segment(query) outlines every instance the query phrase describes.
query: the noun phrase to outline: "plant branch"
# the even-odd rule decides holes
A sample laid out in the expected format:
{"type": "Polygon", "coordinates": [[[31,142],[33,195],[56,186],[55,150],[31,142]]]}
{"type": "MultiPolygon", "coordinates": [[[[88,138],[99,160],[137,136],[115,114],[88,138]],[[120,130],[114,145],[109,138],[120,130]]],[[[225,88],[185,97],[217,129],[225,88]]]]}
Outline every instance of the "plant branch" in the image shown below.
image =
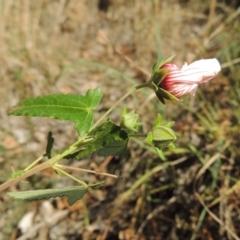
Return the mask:
{"type": "MultiPolygon", "coordinates": [[[[74,143],[62,152],[63,153],[58,154],[52,158],[41,164],[34,167],[30,169],[26,172],[19,176],[13,179],[11,179],[0,185],[0,192],[19,182],[36,173],[44,170],[51,167],[55,164],[61,159],[67,155],[70,154],[76,150],[81,142],[85,140],[86,135],[79,139],[74,143]]],[[[39,159],[38,157],[38,159],[33,162],[35,162],[39,159]]]]}
{"type": "Polygon", "coordinates": [[[98,172],[91,170],[81,168],[77,168],[63,165],[57,164],[56,166],[63,169],[68,169],[73,171],[77,171],[91,173],[98,175],[102,175],[115,178],[120,178],[116,175],[106,173],[98,172]]]}
{"type": "Polygon", "coordinates": [[[30,169],[40,161],[41,161],[44,156],[42,155],[32,163],[27,167],[23,170],[26,171],[28,171],[30,169]]]}
{"type": "Polygon", "coordinates": [[[91,131],[101,123],[115,108],[115,107],[130,95],[135,91],[136,91],[136,87],[133,88],[123,96],[116,102],[112,105],[110,109],[102,115],[98,121],[91,127],[90,131],[91,131]]]}
{"type": "Polygon", "coordinates": [[[134,134],[130,134],[127,136],[132,137],[147,137],[147,134],[141,133],[132,133],[134,134]]]}
{"type": "Polygon", "coordinates": [[[80,180],[69,174],[60,168],[56,165],[52,167],[54,168],[53,169],[57,171],[58,172],[59,172],[75,181],[79,183],[79,184],[85,186],[83,187],[88,187],[88,186],[85,182],[80,180]]]}

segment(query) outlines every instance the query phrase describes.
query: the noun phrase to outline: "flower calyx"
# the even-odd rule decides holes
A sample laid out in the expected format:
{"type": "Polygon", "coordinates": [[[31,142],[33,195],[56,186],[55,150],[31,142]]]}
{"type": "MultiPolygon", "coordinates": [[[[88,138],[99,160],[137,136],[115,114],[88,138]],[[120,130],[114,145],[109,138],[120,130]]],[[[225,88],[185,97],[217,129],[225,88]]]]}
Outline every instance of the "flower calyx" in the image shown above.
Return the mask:
{"type": "Polygon", "coordinates": [[[171,63],[174,57],[174,55],[166,60],[161,60],[156,62],[153,67],[152,70],[152,75],[148,83],[149,83],[149,87],[154,90],[158,99],[164,104],[165,104],[165,99],[168,100],[175,100],[179,101],[179,99],[174,96],[174,95],[162,88],[160,86],[161,83],[170,71],[170,70],[166,68],[161,68],[166,64],[171,63]]]}
{"type": "Polygon", "coordinates": [[[139,119],[139,115],[134,112],[134,110],[128,113],[127,114],[126,106],[125,106],[122,111],[121,122],[120,126],[129,130],[133,132],[137,132],[138,130],[138,128],[141,124],[142,123],[138,121],[139,119]]]}
{"type": "Polygon", "coordinates": [[[173,126],[174,122],[170,122],[166,124],[162,124],[162,118],[160,114],[158,114],[158,116],[153,126],[153,127],[152,131],[148,133],[147,137],[145,140],[147,143],[159,149],[162,149],[167,147],[174,148],[174,142],[177,138],[174,131],[173,131],[171,127],[173,126]]]}

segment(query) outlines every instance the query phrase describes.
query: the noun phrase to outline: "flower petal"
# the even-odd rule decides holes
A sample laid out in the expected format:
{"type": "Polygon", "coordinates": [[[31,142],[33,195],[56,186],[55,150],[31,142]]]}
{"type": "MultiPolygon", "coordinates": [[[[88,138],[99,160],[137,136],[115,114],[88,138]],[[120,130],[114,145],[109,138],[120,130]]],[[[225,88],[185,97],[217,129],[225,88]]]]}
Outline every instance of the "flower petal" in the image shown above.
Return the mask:
{"type": "Polygon", "coordinates": [[[179,98],[186,94],[190,93],[194,95],[199,84],[207,82],[216,76],[221,69],[220,63],[215,59],[204,59],[196,61],[190,64],[185,63],[181,69],[176,65],[172,63],[168,63],[163,65],[160,69],[164,69],[164,68],[169,70],[169,72],[164,78],[159,85],[159,87],[169,92],[176,97],[179,98]]]}

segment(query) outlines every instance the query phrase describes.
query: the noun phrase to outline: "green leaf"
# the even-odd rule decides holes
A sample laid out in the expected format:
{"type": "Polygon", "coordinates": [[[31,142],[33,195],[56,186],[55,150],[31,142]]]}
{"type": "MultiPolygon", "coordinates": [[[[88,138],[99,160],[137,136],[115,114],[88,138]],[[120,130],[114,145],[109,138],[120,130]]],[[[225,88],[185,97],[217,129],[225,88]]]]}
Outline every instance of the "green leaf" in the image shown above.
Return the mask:
{"type": "Polygon", "coordinates": [[[120,156],[120,158],[122,158],[126,151],[127,147],[128,140],[118,140],[120,141],[114,140],[114,141],[109,143],[105,146],[96,151],[101,155],[106,156],[120,156]]]}
{"type": "Polygon", "coordinates": [[[79,159],[90,154],[94,152],[98,152],[98,153],[106,156],[111,155],[115,156],[118,155],[122,156],[124,153],[126,149],[128,141],[128,135],[121,127],[116,125],[110,120],[104,122],[99,126],[89,133],[89,137],[93,139],[90,143],[83,148],[77,152],[73,154],[66,156],[67,159],[75,158],[79,159]]]}
{"type": "Polygon", "coordinates": [[[17,116],[47,117],[62,120],[67,120],[75,123],[75,126],[78,131],[80,136],[84,135],[90,129],[93,119],[93,111],[98,105],[102,97],[102,93],[100,88],[96,88],[87,92],[86,96],[81,95],[61,94],[57,94],[51,95],[41,96],[34,98],[29,98],[21,102],[17,105],[10,109],[9,114],[17,116]]]}
{"type": "Polygon", "coordinates": [[[28,200],[48,199],[54,197],[60,197],[67,196],[68,198],[68,203],[69,205],[73,205],[76,201],[82,198],[86,192],[88,188],[88,187],[79,186],[76,186],[72,187],[68,187],[60,189],[55,189],[35,190],[18,192],[11,192],[7,194],[17,199],[28,200]]]}
{"type": "Polygon", "coordinates": [[[51,130],[48,134],[48,140],[46,149],[46,153],[43,155],[46,156],[48,157],[49,160],[51,157],[51,152],[53,147],[54,139],[52,136],[52,134],[51,130]]]}

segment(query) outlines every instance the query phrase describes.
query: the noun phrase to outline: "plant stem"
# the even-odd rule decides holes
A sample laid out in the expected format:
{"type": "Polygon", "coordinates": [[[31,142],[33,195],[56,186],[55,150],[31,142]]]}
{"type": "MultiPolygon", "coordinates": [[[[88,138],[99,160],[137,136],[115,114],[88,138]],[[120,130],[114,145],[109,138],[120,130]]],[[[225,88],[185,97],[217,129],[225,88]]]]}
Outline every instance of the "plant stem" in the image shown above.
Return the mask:
{"type": "Polygon", "coordinates": [[[91,170],[81,168],[77,168],[69,166],[62,165],[58,164],[56,164],[56,166],[62,169],[68,169],[73,171],[77,171],[91,173],[98,175],[102,175],[115,178],[120,178],[116,175],[105,173],[98,172],[91,170]]]}
{"type": "Polygon", "coordinates": [[[30,169],[35,165],[41,160],[43,160],[41,159],[45,156],[42,155],[32,163],[27,167],[23,170],[25,171],[28,171],[30,169]]]}
{"type": "MultiPolygon", "coordinates": [[[[44,170],[51,167],[55,164],[61,159],[67,155],[70,154],[78,148],[78,144],[82,142],[85,138],[87,136],[83,136],[70,146],[61,153],[48,160],[45,162],[30,169],[26,172],[19,176],[13,179],[11,179],[4,183],[0,185],[0,192],[17,183],[36,173],[44,170]]],[[[35,161],[34,161],[35,163],[38,159],[35,161]]]]}
{"type": "MultiPolygon", "coordinates": [[[[62,152],[62,153],[58,154],[45,162],[41,164],[34,167],[33,166],[38,162],[41,160],[42,156],[33,162],[30,166],[26,168],[27,172],[26,172],[19,176],[13,179],[11,179],[4,183],[0,185],[0,192],[17,183],[38,172],[43,171],[43,170],[54,166],[59,160],[72,153],[77,149],[79,148],[79,144],[81,143],[85,144],[84,142],[87,135],[87,134],[78,139],[78,140],[62,152]]],[[[91,131],[99,125],[115,108],[115,107],[130,95],[137,90],[141,88],[147,87],[151,87],[150,86],[148,82],[147,83],[141,84],[131,89],[123,96],[116,102],[115,102],[109,110],[91,127],[90,131],[91,131]]],[[[83,184],[87,184],[85,183],[80,183],[83,184]]]]}
{"type": "Polygon", "coordinates": [[[103,114],[97,122],[91,127],[90,131],[91,131],[99,125],[110,113],[114,110],[116,106],[124,100],[130,95],[137,90],[141,88],[148,87],[149,87],[149,83],[143,83],[145,84],[141,84],[134,87],[123,96],[116,102],[115,102],[107,112],[103,114]]]}
{"type": "Polygon", "coordinates": [[[138,85],[134,88],[137,90],[143,88],[152,88],[151,85],[151,83],[147,82],[146,83],[138,85]]]}
{"type": "Polygon", "coordinates": [[[132,133],[134,134],[128,134],[129,137],[147,137],[147,134],[139,133],[134,133],[136,134],[132,133]]]}
{"type": "Polygon", "coordinates": [[[116,102],[112,105],[110,109],[102,115],[98,121],[91,127],[90,131],[91,131],[95,128],[110,114],[115,108],[115,107],[125,99],[135,91],[136,91],[136,87],[133,88],[129,91],[116,102]]]}
{"type": "Polygon", "coordinates": [[[88,186],[85,182],[80,180],[69,174],[60,168],[55,165],[54,167],[53,165],[53,169],[59,172],[75,181],[79,183],[79,184],[85,186],[83,187],[88,187],[88,186]]]}

